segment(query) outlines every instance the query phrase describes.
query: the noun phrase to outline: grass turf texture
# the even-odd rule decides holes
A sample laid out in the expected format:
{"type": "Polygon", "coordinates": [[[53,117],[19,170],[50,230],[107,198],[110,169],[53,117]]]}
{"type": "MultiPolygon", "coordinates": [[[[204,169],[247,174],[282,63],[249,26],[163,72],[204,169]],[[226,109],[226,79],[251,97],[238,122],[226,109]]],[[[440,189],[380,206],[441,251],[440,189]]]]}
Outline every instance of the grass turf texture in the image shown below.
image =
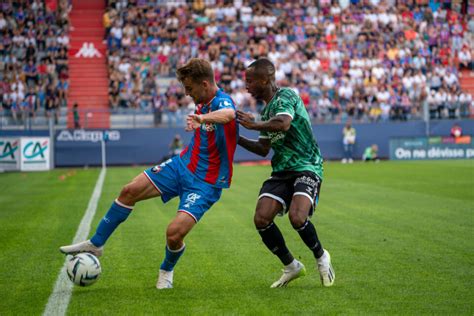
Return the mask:
{"type": "MultiPolygon", "coordinates": [[[[277,259],[266,250],[253,226],[253,213],[259,188],[270,172],[269,166],[250,167],[236,166],[233,185],[187,237],[187,249],[175,270],[175,289],[160,291],[155,289],[157,270],[164,254],[166,225],[175,214],[177,199],[164,206],[159,198],[139,203],[128,221],[119,228],[109,241],[101,260],[103,272],[98,282],[89,288],[75,287],[68,310],[69,315],[92,314],[244,314],[249,315],[300,314],[473,314],[474,262],[473,252],[474,168],[472,161],[433,161],[429,162],[389,162],[346,165],[327,163],[320,201],[314,220],[324,246],[331,252],[336,275],[335,287],[322,287],[310,252],[290,225],[287,217],[276,219],[290,249],[306,266],[309,274],[283,289],[269,289],[270,284],[279,278],[281,267],[277,259]]],[[[42,314],[64,258],[57,250],[58,246],[71,242],[85,210],[99,173],[99,169],[79,170],[75,171],[60,169],[45,173],[14,173],[0,174],[0,298],[0,314],[42,314]]],[[[93,226],[93,230],[123,185],[140,172],[143,168],[109,168],[93,226]]]]}

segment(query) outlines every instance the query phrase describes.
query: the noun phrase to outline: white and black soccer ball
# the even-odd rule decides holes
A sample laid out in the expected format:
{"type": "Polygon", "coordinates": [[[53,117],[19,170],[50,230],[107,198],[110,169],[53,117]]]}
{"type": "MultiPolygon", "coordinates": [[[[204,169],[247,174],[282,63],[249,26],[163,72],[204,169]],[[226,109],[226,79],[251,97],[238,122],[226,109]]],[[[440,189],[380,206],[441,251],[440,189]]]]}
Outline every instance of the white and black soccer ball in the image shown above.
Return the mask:
{"type": "Polygon", "coordinates": [[[90,253],[80,253],[70,258],[67,264],[67,274],[70,280],[75,284],[81,286],[87,286],[91,285],[96,282],[99,277],[101,273],[101,266],[99,261],[97,257],[90,253]]]}

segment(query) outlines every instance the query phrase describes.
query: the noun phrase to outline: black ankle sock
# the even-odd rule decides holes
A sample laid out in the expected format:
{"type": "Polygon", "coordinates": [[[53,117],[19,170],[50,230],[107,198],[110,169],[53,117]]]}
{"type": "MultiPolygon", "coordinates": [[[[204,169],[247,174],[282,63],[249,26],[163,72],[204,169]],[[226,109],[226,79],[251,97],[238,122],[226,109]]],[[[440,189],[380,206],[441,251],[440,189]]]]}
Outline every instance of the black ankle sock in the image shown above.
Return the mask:
{"type": "Polygon", "coordinates": [[[269,250],[277,256],[285,266],[289,264],[294,260],[294,258],[286,246],[284,239],[279,229],[273,221],[267,226],[263,228],[257,228],[262,240],[269,250]]]}
{"type": "Polygon", "coordinates": [[[308,220],[306,220],[304,224],[300,228],[296,228],[296,230],[299,234],[301,238],[308,247],[313,251],[315,258],[319,258],[323,255],[324,251],[320,242],[317,235],[314,225],[308,220]]]}

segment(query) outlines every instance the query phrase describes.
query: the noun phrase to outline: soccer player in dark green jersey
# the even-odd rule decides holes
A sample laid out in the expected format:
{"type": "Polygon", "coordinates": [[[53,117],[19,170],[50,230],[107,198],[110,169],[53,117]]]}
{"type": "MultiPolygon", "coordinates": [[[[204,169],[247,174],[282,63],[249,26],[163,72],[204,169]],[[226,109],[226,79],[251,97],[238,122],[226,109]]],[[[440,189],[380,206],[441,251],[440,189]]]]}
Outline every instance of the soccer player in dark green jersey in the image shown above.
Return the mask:
{"type": "Polygon", "coordinates": [[[281,232],[274,222],[274,218],[278,214],[282,215],[288,212],[291,224],[315,256],[322,283],[325,287],[333,285],[335,277],[329,253],[322,246],[314,226],[311,222],[310,218],[318,201],[319,193],[323,176],[323,160],[317,143],[313,135],[309,116],[300,97],[291,89],[278,87],[275,82],[275,68],[272,62],[265,58],[261,58],[249,65],[246,71],[246,84],[248,92],[255,98],[261,100],[266,104],[261,113],[261,121],[255,121],[253,115],[237,110],[237,117],[241,125],[248,129],[260,131],[259,140],[250,140],[242,136],[239,137],[238,144],[248,150],[264,157],[273,149],[274,153],[272,160],[272,173],[270,178],[264,182],[261,188],[254,218],[254,223],[265,245],[280,259],[284,266],[283,275],[271,287],[284,287],[291,281],[305,274],[305,268],[303,264],[295,259],[287,247],[281,232]]]}

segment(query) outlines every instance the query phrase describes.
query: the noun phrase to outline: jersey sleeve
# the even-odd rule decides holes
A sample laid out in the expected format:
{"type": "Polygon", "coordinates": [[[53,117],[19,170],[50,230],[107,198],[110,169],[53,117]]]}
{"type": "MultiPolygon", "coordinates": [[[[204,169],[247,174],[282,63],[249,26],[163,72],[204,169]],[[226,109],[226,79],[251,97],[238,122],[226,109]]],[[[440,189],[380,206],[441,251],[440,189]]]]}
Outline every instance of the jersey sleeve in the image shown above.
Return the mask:
{"type": "Polygon", "coordinates": [[[259,138],[265,139],[269,139],[271,137],[267,134],[269,133],[265,131],[260,131],[259,138]]]}
{"type": "Polygon", "coordinates": [[[273,112],[275,113],[275,116],[280,115],[287,115],[291,117],[292,119],[294,118],[297,99],[297,96],[295,92],[291,90],[287,90],[280,94],[277,99],[275,103],[275,107],[273,112]]]}

